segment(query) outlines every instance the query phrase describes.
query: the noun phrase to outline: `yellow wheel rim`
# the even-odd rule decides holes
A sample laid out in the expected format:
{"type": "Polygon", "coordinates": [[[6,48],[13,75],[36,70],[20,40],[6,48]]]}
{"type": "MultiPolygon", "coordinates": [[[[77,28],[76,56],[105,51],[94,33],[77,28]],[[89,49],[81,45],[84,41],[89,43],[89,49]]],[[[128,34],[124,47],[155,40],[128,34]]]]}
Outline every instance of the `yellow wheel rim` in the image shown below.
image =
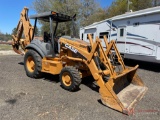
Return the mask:
{"type": "Polygon", "coordinates": [[[72,82],[71,79],[70,74],[68,72],[64,72],[62,76],[62,82],[63,82],[65,86],[70,86],[72,82]]]}
{"type": "Polygon", "coordinates": [[[33,72],[35,69],[35,63],[32,57],[30,55],[27,59],[27,67],[29,71],[29,72],[33,72]]]}

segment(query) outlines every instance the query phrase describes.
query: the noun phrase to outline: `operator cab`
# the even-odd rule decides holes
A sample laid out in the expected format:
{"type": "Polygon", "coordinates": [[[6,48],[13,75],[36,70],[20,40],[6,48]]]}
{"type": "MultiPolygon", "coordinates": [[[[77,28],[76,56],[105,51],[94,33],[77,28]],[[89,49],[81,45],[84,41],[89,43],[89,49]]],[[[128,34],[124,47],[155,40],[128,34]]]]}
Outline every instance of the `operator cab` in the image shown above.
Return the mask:
{"type": "Polygon", "coordinates": [[[35,19],[34,27],[34,31],[32,39],[33,38],[34,38],[35,28],[36,28],[37,20],[40,20],[45,22],[49,22],[50,26],[50,33],[44,32],[44,41],[42,42],[43,41],[33,40],[31,42],[31,44],[35,44],[37,46],[41,49],[40,51],[45,55],[41,57],[47,56],[54,57],[56,56],[54,55],[58,53],[58,42],[57,38],[58,39],[56,35],[57,28],[59,23],[72,21],[73,23],[73,28],[74,26],[74,21],[76,16],[74,15],[73,17],[59,13],[52,11],[49,12],[46,12],[34,15],[32,15],[28,18],[33,19],[35,19]],[[53,28],[53,24],[55,24],[55,28],[53,28]]]}

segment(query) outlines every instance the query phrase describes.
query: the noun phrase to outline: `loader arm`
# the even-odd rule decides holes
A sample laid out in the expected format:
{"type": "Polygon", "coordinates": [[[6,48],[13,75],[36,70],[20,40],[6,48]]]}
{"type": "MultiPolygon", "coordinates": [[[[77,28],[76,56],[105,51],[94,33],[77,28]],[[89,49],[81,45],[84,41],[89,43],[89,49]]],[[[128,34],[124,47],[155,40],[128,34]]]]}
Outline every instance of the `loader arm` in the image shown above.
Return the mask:
{"type": "Polygon", "coordinates": [[[20,19],[17,26],[16,30],[17,30],[15,35],[12,35],[12,46],[14,51],[19,54],[23,55],[23,53],[24,52],[20,51],[19,46],[21,46],[21,49],[25,51],[25,47],[29,44],[30,44],[31,41],[34,33],[33,34],[34,28],[31,24],[28,17],[28,8],[25,7],[22,11],[20,17],[20,19]],[[22,38],[22,34],[24,34],[24,39],[20,39],[22,38]]]}

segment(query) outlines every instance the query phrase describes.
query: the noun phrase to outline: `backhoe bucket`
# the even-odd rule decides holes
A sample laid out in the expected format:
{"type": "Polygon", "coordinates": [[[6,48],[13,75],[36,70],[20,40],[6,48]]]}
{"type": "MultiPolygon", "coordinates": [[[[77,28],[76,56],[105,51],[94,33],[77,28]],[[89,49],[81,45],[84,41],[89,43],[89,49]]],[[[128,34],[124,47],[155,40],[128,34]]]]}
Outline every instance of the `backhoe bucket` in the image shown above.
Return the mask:
{"type": "Polygon", "coordinates": [[[13,49],[17,54],[23,55],[25,54],[21,51],[20,51],[18,47],[14,45],[12,45],[13,49]]]}
{"type": "Polygon", "coordinates": [[[12,47],[13,49],[17,54],[24,55],[24,52],[22,52],[19,48],[20,45],[23,50],[24,51],[24,47],[23,46],[25,45],[22,44],[24,40],[22,39],[18,40],[20,41],[18,42],[15,41],[15,37],[13,36],[14,39],[12,39],[12,47]]]}
{"type": "Polygon", "coordinates": [[[138,67],[138,65],[133,68],[127,69],[123,71],[124,72],[114,77],[109,79],[108,82],[105,83],[103,87],[100,88],[100,91],[102,103],[111,108],[121,112],[125,114],[132,114],[136,103],[137,102],[143,97],[148,88],[144,86],[143,82],[142,81],[138,75],[137,76],[136,71],[138,67]]]}

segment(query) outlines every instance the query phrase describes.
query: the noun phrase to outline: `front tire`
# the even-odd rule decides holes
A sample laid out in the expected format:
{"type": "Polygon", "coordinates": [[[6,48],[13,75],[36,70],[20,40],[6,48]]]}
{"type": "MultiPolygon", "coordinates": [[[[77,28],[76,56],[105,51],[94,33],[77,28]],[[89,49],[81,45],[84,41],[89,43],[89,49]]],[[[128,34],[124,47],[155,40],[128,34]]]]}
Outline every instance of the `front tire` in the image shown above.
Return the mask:
{"type": "Polygon", "coordinates": [[[78,71],[75,67],[69,66],[67,66],[63,68],[60,74],[60,82],[62,87],[67,90],[72,91],[78,90],[81,83],[81,79],[80,75],[78,71]]]}
{"type": "Polygon", "coordinates": [[[30,49],[30,50],[27,51],[24,57],[24,66],[27,76],[33,78],[38,78],[42,77],[42,71],[41,73],[42,65],[42,59],[40,55],[35,51],[30,49]]]}

